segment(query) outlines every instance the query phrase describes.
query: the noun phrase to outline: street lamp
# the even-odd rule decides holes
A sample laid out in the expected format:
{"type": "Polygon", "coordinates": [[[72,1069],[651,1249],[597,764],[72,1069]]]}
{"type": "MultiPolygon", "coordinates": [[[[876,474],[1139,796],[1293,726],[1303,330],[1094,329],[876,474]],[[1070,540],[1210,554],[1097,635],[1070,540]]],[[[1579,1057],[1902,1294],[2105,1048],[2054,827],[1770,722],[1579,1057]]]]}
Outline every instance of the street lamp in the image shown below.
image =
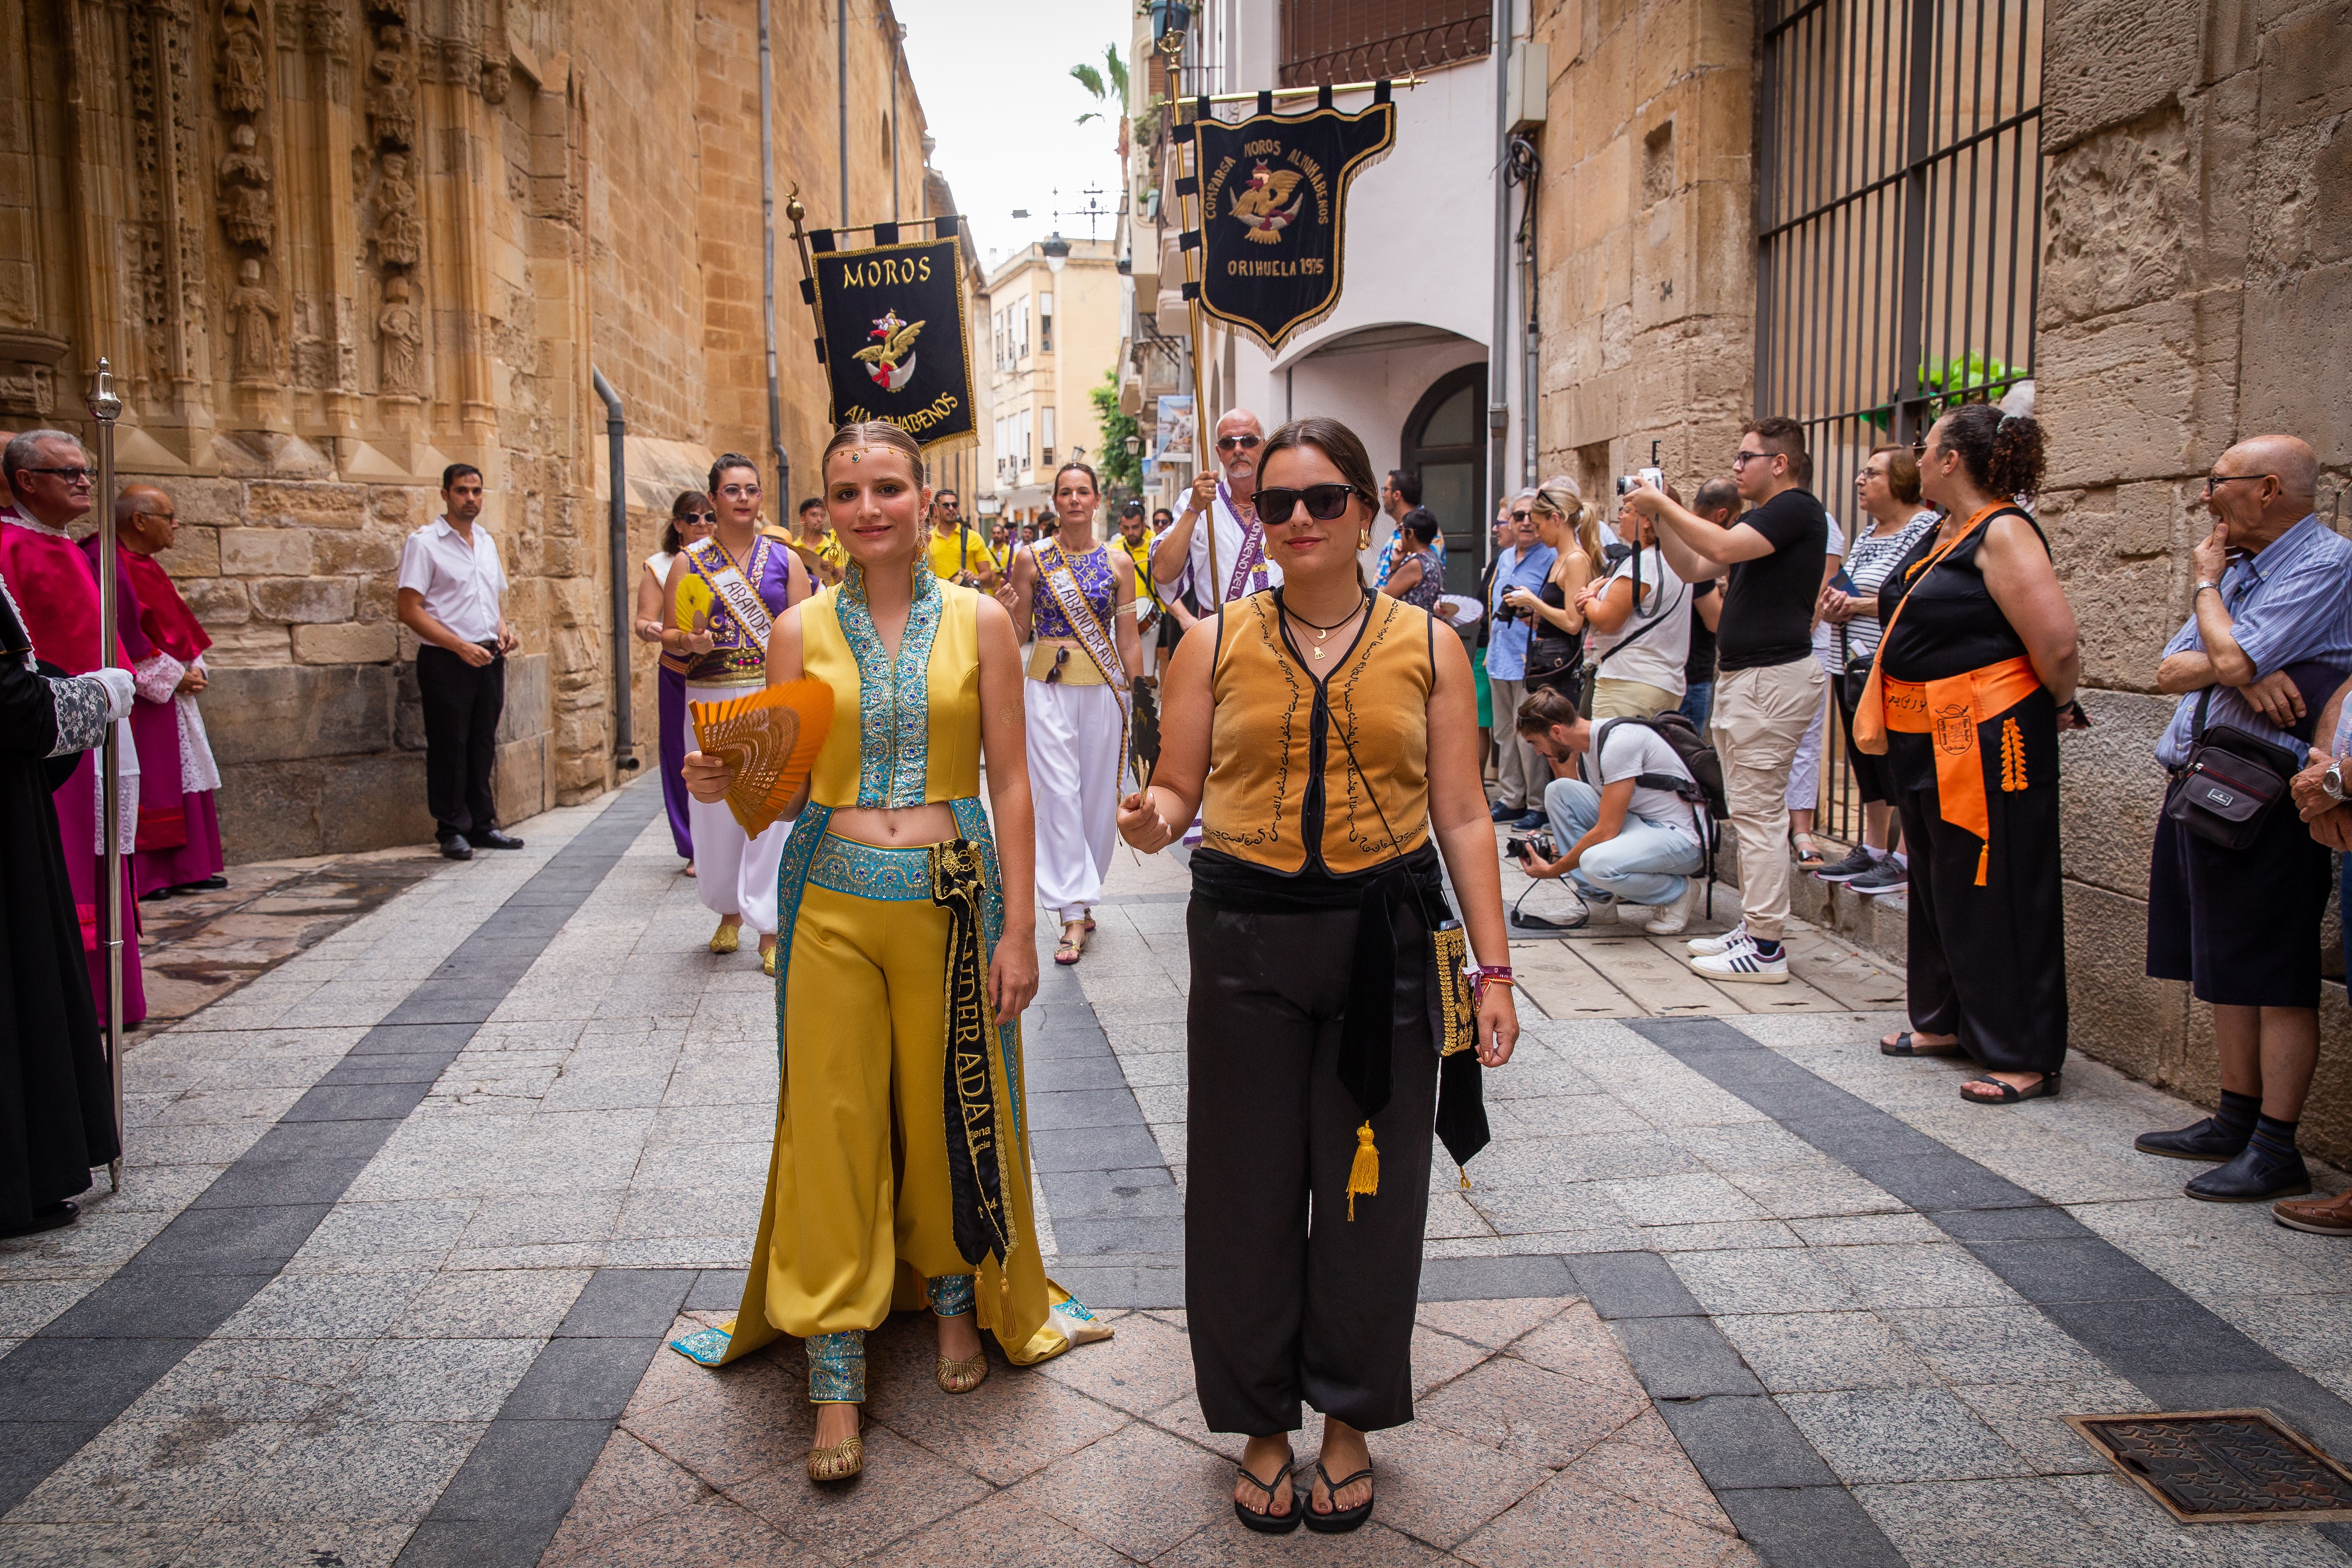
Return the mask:
{"type": "Polygon", "coordinates": [[[1040,246],[1051,273],[1057,275],[1061,272],[1071,249],[1069,242],[1062,237],[1057,230],[1040,246]]]}
{"type": "Polygon", "coordinates": [[[1160,52],[1171,58],[1181,54],[1192,20],[1192,7],[1179,0],[1151,0],[1147,11],[1160,52]]]}
{"type": "Polygon", "coordinates": [[[1130,435],[1124,438],[1124,446],[1127,452],[1131,456],[1139,454],[1142,444],[1139,436],[1130,435]]]}

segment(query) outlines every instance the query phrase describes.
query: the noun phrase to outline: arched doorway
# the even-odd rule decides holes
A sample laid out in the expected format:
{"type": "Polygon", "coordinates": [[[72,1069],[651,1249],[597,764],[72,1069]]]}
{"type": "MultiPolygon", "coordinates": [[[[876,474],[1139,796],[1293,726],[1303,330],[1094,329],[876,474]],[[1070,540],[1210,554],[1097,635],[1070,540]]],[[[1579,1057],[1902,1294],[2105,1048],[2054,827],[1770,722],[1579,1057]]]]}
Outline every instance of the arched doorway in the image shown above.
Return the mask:
{"type": "Polygon", "coordinates": [[[1401,467],[1421,477],[1423,506],[1437,517],[1447,543],[1447,590],[1475,596],[1485,561],[1484,544],[1486,444],[1482,437],[1480,416],[1487,369],[1483,363],[1461,366],[1439,377],[1423,395],[1405,422],[1400,441],[1401,467]]]}

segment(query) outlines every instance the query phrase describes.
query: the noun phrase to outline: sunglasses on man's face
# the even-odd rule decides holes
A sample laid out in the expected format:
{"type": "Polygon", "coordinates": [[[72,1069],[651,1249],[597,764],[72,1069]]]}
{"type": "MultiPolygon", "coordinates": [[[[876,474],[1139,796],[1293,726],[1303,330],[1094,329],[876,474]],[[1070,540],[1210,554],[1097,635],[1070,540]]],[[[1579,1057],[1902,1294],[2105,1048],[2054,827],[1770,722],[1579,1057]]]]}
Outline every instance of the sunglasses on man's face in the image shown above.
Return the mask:
{"type": "Polygon", "coordinates": [[[1509,514],[1513,522],[1523,522],[1530,520],[1532,514],[1530,510],[1516,510],[1509,514]]]}
{"type": "Polygon", "coordinates": [[[1354,486],[1342,483],[1326,483],[1297,489],[1280,488],[1260,489],[1255,493],[1254,503],[1262,526],[1278,526],[1290,521],[1297,504],[1303,500],[1309,517],[1318,521],[1332,521],[1344,515],[1349,497],[1362,493],[1354,486]]]}
{"type": "Polygon", "coordinates": [[[1261,437],[1244,434],[1219,437],[1215,448],[1221,453],[1230,453],[1238,450],[1246,451],[1255,449],[1261,445],[1261,437]]]}

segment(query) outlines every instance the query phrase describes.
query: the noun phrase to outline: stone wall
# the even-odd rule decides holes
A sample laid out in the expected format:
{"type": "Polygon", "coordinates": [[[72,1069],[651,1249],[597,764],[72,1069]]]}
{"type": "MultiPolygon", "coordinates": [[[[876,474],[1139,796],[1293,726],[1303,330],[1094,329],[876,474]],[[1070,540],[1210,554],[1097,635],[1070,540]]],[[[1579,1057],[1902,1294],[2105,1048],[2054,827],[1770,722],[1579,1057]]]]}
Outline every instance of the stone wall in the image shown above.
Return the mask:
{"type": "Polygon", "coordinates": [[[1543,163],[1538,247],[1542,345],[1538,447],[1542,473],[1568,472],[1592,500],[1608,497],[1611,478],[1648,461],[1654,438],[1668,473],[1679,485],[1716,470],[1752,409],[1755,277],[1750,240],[1753,12],[1745,0],[1538,0],[1533,37],[1548,45],[1552,75],[1548,121],[1536,140],[1543,163]]]}
{"type": "MultiPolygon", "coordinates": [[[[426,837],[413,639],[394,618],[395,563],[404,535],[434,519],[444,463],[478,465],[512,588],[506,609],[524,645],[509,673],[497,789],[507,819],[598,793],[615,779],[604,411],[589,385],[592,364],[617,386],[628,409],[632,583],[677,490],[698,486],[712,453],[740,449],[767,463],[755,0],[131,0],[106,7],[41,0],[0,14],[0,432],[49,423],[83,430],[81,394],[100,355],[111,359],[124,399],[117,469],[170,490],[186,526],[165,561],[215,638],[205,710],[224,768],[223,826],[232,860],[365,847],[426,837]]],[[[922,111],[890,40],[887,5],[850,19],[850,221],[889,219],[894,131],[900,215],[926,216],[922,111]]],[[[814,225],[842,222],[832,7],[775,7],[777,198],[799,186],[814,225]]],[[[805,466],[826,434],[825,400],[788,237],[778,255],[784,447],[805,466]]],[[[651,649],[635,644],[633,740],[650,760],[656,728],[651,649]]]]}
{"type": "MultiPolygon", "coordinates": [[[[2064,739],[2068,952],[2075,1047],[2139,1076],[2209,1101],[2218,1089],[2209,1011],[2184,986],[2144,978],[2148,857],[2164,781],[2150,754],[2173,707],[2153,689],[2162,645],[2189,613],[2192,543],[2210,530],[2200,481],[2225,447],[2247,435],[2283,429],[2312,440],[2323,463],[2320,510],[2338,531],[2352,530],[2352,366],[2326,347],[2334,326],[2352,318],[2352,77],[2341,61],[2352,5],[2074,0],[2052,6],[2045,37],[2045,234],[2036,360],[2039,415],[2052,435],[2051,469],[2041,511],[2084,633],[2084,703],[2098,727],[2064,739]]],[[[2352,1154],[2352,1016],[2332,984],[2322,1014],[2322,1065],[2305,1122],[2306,1142],[2341,1163],[2352,1154]]],[[[2334,918],[2323,936],[2329,974],[2341,974],[2334,918]]]]}

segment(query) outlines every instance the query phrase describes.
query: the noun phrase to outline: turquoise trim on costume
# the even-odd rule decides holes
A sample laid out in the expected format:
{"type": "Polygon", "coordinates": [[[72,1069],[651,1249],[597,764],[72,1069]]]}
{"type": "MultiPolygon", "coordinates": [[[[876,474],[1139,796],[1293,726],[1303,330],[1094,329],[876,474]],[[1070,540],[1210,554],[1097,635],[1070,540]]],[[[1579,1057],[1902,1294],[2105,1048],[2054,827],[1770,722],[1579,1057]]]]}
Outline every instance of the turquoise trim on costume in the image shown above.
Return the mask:
{"type": "Polygon", "coordinates": [[[928,845],[910,847],[884,847],[828,835],[817,845],[806,876],[809,883],[856,897],[882,901],[929,901],[931,896],[930,852],[928,845]]]}
{"type": "Polygon", "coordinates": [[[967,1274],[930,1278],[927,1282],[931,1310],[940,1317],[955,1317],[972,1311],[975,1304],[974,1276],[967,1274]]]}
{"type": "Polygon", "coordinates": [[[804,1342],[810,1367],[810,1402],[814,1403],[840,1403],[861,1404],[866,1400],[866,1331],[861,1329],[812,1336],[804,1342]]]}
{"type": "Polygon", "coordinates": [[[836,618],[858,666],[861,741],[858,806],[895,808],[926,804],[929,736],[928,665],[945,599],[939,580],[919,557],[912,600],[895,666],[874,626],[864,591],[862,571],[853,564],[836,603],[836,618]]]}
{"type": "Polygon", "coordinates": [[[722,1362],[731,1342],[731,1333],[726,1328],[706,1328],[669,1342],[670,1346],[698,1364],[715,1368],[722,1362]]]}

